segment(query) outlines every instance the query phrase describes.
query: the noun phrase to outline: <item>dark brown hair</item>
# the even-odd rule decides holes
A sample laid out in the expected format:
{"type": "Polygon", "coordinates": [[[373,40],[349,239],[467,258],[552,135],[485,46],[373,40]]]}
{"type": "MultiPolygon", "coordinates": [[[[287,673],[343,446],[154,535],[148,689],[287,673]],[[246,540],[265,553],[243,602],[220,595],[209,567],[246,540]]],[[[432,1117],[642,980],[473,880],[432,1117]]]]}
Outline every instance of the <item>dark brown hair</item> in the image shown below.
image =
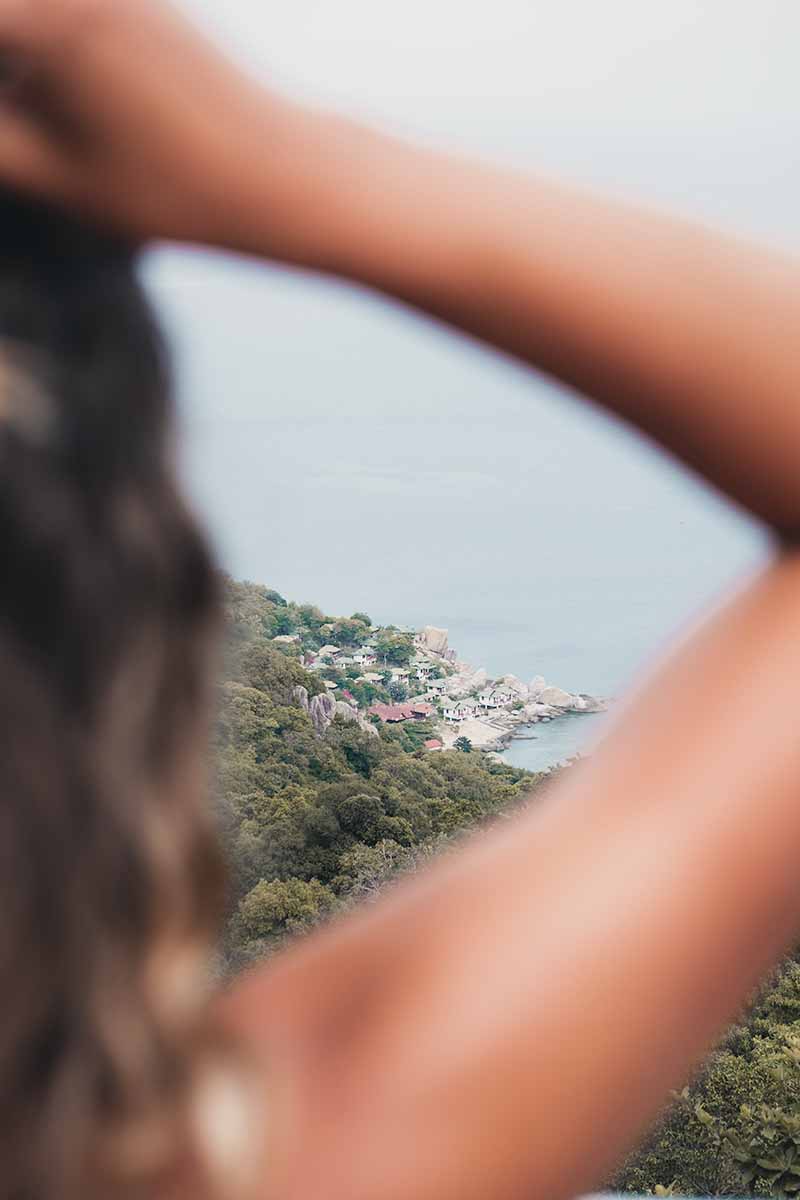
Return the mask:
{"type": "Polygon", "coordinates": [[[0,196],[0,905],[0,1196],[19,1200],[147,1194],[187,1136],[186,1111],[202,1040],[209,947],[220,909],[222,877],[216,842],[206,814],[205,785],[209,685],[217,620],[217,584],[209,553],[176,488],[172,463],[170,390],[163,347],[136,278],[132,250],[48,209],[11,196],[0,196]]]}

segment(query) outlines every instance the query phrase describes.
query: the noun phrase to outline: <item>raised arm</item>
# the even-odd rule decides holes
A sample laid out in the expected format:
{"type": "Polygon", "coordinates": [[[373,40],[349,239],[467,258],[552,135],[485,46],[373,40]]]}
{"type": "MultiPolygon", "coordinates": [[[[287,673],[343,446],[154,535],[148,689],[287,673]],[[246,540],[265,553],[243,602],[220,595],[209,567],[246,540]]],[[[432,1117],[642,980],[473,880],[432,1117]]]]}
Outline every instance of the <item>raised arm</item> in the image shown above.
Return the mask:
{"type": "MultiPolygon", "coordinates": [[[[800,927],[800,886],[796,869],[800,773],[793,698],[800,667],[800,557],[791,551],[692,642],[654,682],[591,763],[571,772],[547,802],[403,887],[374,909],[312,939],[233,991],[221,1011],[262,1067],[266,1095],[264,1194],[280,1200],[519,1200],[532,1196],[558,1200],[599,1181],[800,927]]],[[[343,274],[399,297],[568,380],[644,427],[789,538],[800,529],[796,324],[800,303],[797,264],[668,219],[407,146],[337,118],[309,113],[263,94],[165,11],[146,0],[0,0],[0,34],[15,51],[15,107],[0,121],[0,175],[98,214],[136,237],[167,236],[206,242],[343,274]]]]}
{"type": "Polygon", "coordinates": [[[795,465],[800,440],[800,266],[796,261],[672,218],[626,206],[533,177],[473,164],[401,142],[338,117],[291,105],[247,80],[168,10],[150,0],[0,0],[0,37],[11,49],[12,106],[0,121],[0,176],[83,207],[138,237],[164,236],[201,241],[336,273],[383,290],[571,383],[651,434],[788,538],[800,531],[800,474],[795,465]]]}
{"type": "Polygon", "coordinates": [[[318,935],[239,987],[228,1000],[227,1018],[262,1058],[267,1094],[268,1165],[265,1173],[280,1200],[319,1196],[330,1200],[560,1200],[599,1185],[744,1002],[750,990],[800,930],[800,879],[796,865],[800,818],[800,756],[793,699],[800,666],[800,556],[790,554],[706,628],[652,682],[601,750],[565,777],[544,802],[408,884],[368,912],[318,935]]]}

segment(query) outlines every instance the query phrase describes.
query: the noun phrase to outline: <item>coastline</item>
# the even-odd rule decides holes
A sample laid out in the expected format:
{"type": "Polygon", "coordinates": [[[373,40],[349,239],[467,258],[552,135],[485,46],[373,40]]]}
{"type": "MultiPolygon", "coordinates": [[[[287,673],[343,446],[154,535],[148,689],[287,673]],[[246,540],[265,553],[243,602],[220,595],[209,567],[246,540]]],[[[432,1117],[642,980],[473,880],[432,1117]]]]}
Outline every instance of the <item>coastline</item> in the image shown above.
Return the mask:
{"type": "Polygon", "coordinates": [[[441,714],[436,724],[436,734],[442,743],[441,749],[452,749],[460,739],[467,739],[473,748],[488,754],[502,755],[514,742],[538,740],[534,727],[563,719],[569,716],[601,713],[607,709],[607,701],[582,693],[569,693],[537,676],[528,685],[512,674],[491,680],[484,669],[459,660],[455,651],[450,647],[447,630],[428,626],[415,634],[415,666],[420,688],[418,702],[436,702],[441,714]],[[438,677],[434,680],[427,678],[435,672],[438,677]]]}

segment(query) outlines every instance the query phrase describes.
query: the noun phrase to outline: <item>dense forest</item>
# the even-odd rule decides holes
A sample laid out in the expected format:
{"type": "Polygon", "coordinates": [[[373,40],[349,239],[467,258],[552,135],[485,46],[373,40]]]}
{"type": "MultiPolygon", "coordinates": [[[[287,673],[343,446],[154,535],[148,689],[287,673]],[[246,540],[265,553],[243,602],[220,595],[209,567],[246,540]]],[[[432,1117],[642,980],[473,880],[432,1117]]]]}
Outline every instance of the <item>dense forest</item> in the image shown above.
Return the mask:
{"type": "MultiPolygon", "coordinates": [[[[547,777],[529,774],[465,749],[444,753],[425,752],[424,743],[432,731],[426,721],[367,728],[336,715],[321,737],[297,692],[300,688],[311,698],[325,690],[324,680],[304,670],[297,657],[304,642],[321,642],[355,627],[352,645],[362,641],[370,620],[363,614],[333,622],[311,607],[290,605],[270,589],[226,580],[227,638],[225,680],[222,684],[216,746],[219,815],[230,867],[232,908],[224,948],[227,969],[236,969],[276,949],[288,935],[303,931],[360,899],[374,895],[393,875],[413,869],[456,835],[502,813],[534,792],[547,777]],[[289,633],[301,633],[302,642],[274,642],[289,633]]],[[[402,655],[411,639],[399,632],[382,634],[402,655]]]]}
{"type": "MultiPolygon", "coordinates": [[[[426,723],[370,730],[336,715],[320,736],[302,699],[325,691],[325,679],[304,670],[299,658],[332,639],[344,646],[360,646],[372,627],[366,613],[332,619],[313,606],[292,604],[268,588],[226,579],[226,653],[216,740],[217,807],[230,870],[230,910],[222,951],[224,968],[231,973],[271,953],[296,936],[354,904],[372,901],[392,878],[415,869],[463,833],[508,813],[521,803],[546,803],[548,776],[525,773],[464,747],[442,753],[425,751],[426,723]]],[[[800,1192],[800,965],[789,959],[741,1022],[731,1029],[698,1077],[677,1096],[658,1126],[612,1181],[617,1190],[659,1195],[720,1195],[792,1197],[800,1192]]],[[[407,663],[414,646],[409,633],[391,628],[380,633],[383,660],[407,663]]]]}

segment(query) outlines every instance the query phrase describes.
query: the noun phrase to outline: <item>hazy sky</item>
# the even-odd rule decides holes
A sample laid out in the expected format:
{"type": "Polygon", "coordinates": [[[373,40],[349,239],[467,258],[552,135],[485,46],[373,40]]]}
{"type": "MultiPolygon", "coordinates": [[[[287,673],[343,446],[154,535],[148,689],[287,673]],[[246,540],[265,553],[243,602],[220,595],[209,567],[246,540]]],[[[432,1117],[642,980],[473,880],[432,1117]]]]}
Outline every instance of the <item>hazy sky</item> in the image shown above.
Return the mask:
{"type": "MultiPolygon", "coordinates": [[[[645,614],[638,650],[753,560],[754,532],[630,435],[565,398],[551,384],[343,285],[197,253],[161,251],[146,270],[177,347],[190,479],[230,569],[332,609],[374,608],[382,618],[481,620],[493,615],[524,626],[526,590],[548,595],[538,617],[566,610],[560,592],[587,597],[573,620],[588,629],[593,591],[616,588],[645,614]]],[[[491,0],[406,0],[402,4],[331,0],[184,0],[184,4],[262,78],[409,133],[534,170],[548,171],[661,204],[800,250],[800,5],[793,0],[491,0]]]]}

